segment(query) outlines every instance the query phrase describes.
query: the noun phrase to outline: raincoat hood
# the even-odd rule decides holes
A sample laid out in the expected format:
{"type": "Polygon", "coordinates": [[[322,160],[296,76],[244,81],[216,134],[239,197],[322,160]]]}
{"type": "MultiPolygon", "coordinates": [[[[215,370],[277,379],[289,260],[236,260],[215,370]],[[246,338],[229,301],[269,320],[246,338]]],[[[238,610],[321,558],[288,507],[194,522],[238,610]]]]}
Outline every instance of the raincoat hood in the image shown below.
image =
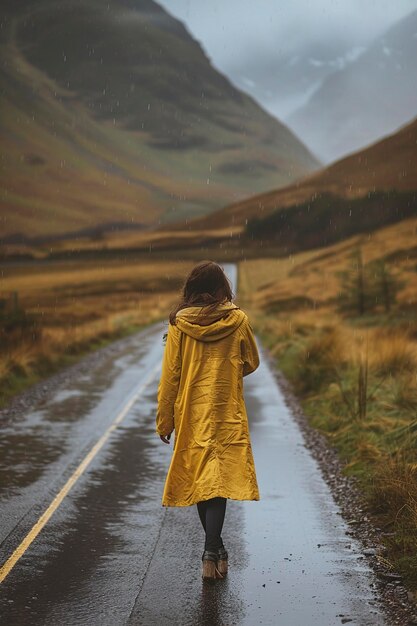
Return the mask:
{"type": "Polygon", "coordinates": [[[229,301],[218,304],[212,312],[205,311],[201,312],[202,306],[192,306],[184,308],[177,312],[176,317],[176,325],[181,331],[197,340],[205,342],[216,341],[229,335],[237,329],[243,321],[245,317],[245,313],[236,305],[229,301]]]}

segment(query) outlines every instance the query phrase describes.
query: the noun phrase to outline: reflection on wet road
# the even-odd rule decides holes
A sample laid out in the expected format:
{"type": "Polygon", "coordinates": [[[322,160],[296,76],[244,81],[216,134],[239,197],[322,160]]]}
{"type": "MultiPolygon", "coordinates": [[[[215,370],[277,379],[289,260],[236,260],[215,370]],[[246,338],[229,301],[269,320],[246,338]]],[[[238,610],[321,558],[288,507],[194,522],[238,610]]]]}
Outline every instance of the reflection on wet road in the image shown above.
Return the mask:
{"type": "Polygon", "coordinates": [[[0,470],[1,484],[1,563],[10,556],[82,461],[147,377],[147,384],[33,542],[0,586],[1,624],[35,624],[228,625],[331,625],[345,623],[363,625],[384,623],[373,598],[371,574],[359,559],[359,547],[345,533],[346,527],[314,460],[308,452],[261,350],[261,367],[245,380],[245,392],[261,498],[259,502],[228,502],[223,536],[231,557],[229,577],[213,586],[202,585],[200,574],[203,534],[195,507],[162,509],[161,502],[162,489],[172,450],[155,435],[156,396],[165,324],[157,324],[141,332],[77,381],[57,389],[53,400],[3,428],[0,470]]]}

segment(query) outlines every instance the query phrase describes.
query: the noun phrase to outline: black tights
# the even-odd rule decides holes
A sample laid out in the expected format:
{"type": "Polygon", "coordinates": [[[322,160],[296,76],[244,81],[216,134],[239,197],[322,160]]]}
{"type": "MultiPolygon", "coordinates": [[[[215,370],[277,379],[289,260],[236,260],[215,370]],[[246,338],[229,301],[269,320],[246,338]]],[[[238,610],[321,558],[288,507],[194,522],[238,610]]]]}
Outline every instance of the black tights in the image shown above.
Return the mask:
{"type": "Polygon", "coordinates": [[[208,500],[198,502],[197,505],[198,513],[202,524],[206,534],[205,545],[205,550],[215,551],[223,546],[221,535],[225,515],[227,499],[222,497],[215,497],[208,500]]]}

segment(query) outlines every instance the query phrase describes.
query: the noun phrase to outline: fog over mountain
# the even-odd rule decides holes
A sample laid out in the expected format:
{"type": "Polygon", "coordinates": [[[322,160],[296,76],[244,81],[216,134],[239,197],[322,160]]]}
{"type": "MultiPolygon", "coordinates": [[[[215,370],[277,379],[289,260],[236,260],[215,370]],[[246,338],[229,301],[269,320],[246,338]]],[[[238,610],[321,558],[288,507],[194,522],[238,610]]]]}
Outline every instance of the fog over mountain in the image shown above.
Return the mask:
{"type": "Polygon", "coordinates": [[[416,70],[417,48],[417,10],[390,28],[386,33],[376,39],[358,58],[327,77],[304,106],[287,118],[288,124],[307,144],[323,162],[329,162],[379,139],[383,136],[394,131],[415,116],[417,112],[417,74],[416,70]]]}
{"type": "Polygon", "coordinates": [[[182,19],[192,33],[200,42],[214,65],[227,75],[233,83],[253,96],[269,111],[280,119],[285,118],[306,102],[311,94],[327,76],[356,58],[375,38],[381,35],[392,25],[417,8],[417,0],[398,0],[394,3],[388,0],[350,0],[346,2],[336,2],[329,0],[284,0],[280,2],[265,0],[257,4],[249,0],[212,0],[208,3],[201,0],[161,0],[161,4],[172,14],[182,19]]]}

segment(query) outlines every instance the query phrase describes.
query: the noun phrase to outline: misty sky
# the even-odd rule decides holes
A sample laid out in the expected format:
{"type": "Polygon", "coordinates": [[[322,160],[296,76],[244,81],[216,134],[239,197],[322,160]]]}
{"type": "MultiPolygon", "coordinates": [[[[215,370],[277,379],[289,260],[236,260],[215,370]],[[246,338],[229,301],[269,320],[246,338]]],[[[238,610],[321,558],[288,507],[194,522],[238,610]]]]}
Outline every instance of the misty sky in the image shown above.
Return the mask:
{"type": "Polygon", "coordinates": [[[160,4],[173,15],[183,21],[193,36],[200,42],[213,65],[229,77],[235,85],[251,94],[269,111],[283,119],[298,107],[302,105],[327,74],[358,56],[367,44],[398,20],[417,8],[417,0],[288,0],[204,0],[158,0],[160,4]]]}

